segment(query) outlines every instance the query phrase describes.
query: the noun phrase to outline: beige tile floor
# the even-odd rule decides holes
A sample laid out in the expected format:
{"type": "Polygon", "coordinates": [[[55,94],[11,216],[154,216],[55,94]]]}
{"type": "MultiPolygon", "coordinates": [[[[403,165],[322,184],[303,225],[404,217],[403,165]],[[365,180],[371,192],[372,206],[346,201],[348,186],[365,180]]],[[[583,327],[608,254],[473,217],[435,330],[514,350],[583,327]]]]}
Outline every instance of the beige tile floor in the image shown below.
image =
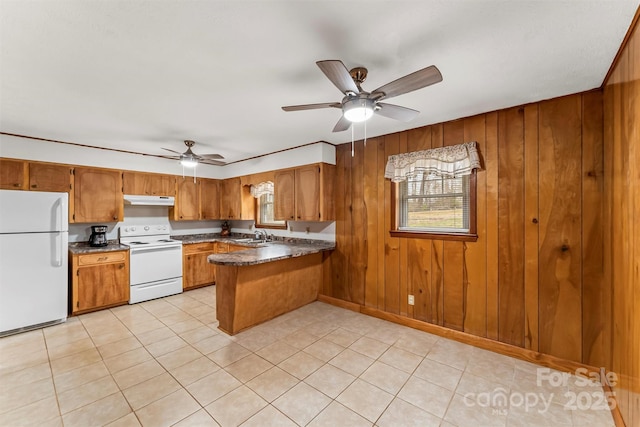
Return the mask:
{"type": "MultiPolygon", "coordinates": [[[[0,425],[77,426],[333,426],[612,426],[611,414],[595,406],[604,397],[598,385],[583,384],[574,376],[560,382],[544,381],[537,385],[538,366],[318,302],[316,302],[230,338],[215,327],[215,287],[207,287],[170,297],[71,318],[64,324],[0,339],[0,425]],[[569,410],[573,405],[584,409],[569,410]]],[[[552,379],[559,380],[559,372],[551,372],[552,379]]]]}

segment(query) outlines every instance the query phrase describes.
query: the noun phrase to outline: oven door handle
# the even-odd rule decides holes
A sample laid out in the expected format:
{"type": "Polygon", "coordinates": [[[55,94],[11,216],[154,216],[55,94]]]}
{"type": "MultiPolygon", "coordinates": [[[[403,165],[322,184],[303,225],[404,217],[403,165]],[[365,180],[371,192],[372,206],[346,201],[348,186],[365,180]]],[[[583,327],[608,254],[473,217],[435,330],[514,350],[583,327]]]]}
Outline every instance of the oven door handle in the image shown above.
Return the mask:
{"type": "Polygon", "coordinates": [[[161,251],[179,249],[183,248],[182,247],[181,243],[177,245],[170,245],[156,246],[140,248],[136,247],[130,247],[130,252],[131,254],[144,252],[161,251]]]}
{"type": "Polygon", "coordinates": [[[169,279],[159,280],[157,281],[140,284],[134,285],[136,284],[131,284],[131,288],[140,289],[147,289],[162,286],[176,282],[179,278],[171,278],[169,279]]]}

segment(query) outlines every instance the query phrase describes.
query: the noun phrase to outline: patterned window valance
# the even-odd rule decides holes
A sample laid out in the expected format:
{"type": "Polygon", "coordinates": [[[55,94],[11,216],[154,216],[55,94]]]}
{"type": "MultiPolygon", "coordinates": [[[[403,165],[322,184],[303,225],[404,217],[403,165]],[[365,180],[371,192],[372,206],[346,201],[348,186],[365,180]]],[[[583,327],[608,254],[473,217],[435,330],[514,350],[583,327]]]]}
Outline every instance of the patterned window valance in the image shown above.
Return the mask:
{"type": "Polygon", "coordinates": [[[273,182],[269,181],[265,181],[260,183],[256,185],[251,185],[250,191],[252,196],[256,198],[260,198],[263,194],[274,194],[274,186],[273,182]]]}
{"type": "Polygon", "coordinates": [[[462,144],[389,156],[385,171],[385,177],[394,182],[404,181],[408,177],[412,177],[418,174],[424,174],[452,178],[471,174],[473,169],[480,169],[480,162],[476,146],[476,141],[462,144]]]}

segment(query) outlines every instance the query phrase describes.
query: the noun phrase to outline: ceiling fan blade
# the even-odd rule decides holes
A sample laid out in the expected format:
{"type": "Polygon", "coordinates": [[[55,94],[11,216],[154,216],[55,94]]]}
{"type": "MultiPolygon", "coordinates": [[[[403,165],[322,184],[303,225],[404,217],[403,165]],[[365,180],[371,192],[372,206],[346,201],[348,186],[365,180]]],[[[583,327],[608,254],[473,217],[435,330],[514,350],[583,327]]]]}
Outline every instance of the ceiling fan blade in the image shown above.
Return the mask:
{"type": "Polygon", "coordinates": [[[285,106],[281,108],[285,111],[297,111],[314,109],[329,108],[341,108],[341,103],[317,103],[315,104],[310,104],[290,106],[285,106]]]}
{"type": "Polygon", "coordinates": [[[329,79],[340,91],[346,95],[348,92],[359,93],[359,89],[351,76],[348,69],[345,66],[340,60],[326,60],[315,62],[318,66],[329,79]]]}
{"type": "Polygon", "coordinates": [[[342,115],[340,119],[333,128],[333,132],[339,132],[344,131],[350,128],[352,122],[347,119],[343,116],[342,115]]]}
{"type": "Polygon", "coordinates": [[[222,155],[218,154],[202,154],[204,155],[199,155],[197,156],[203,159],[224,159],[224,157],[222,155]]]}
{"type": "Polygon", "coordinates": [[[400,78],[382,86],[372,92],[371,93],[371,98],[376,99],[391,98],[402,94],[417,90],[442,81],[442,76],[437,67],[432,65],[400,78]]]}
{"type": "Polygon", "coordinates": [[[165,148],[161,148],[167,151],[175,153],[180,155],[183,154],[183,153],[173,150],[165,148]]]}
{"type": "Polygon", "coordinates": [[[396,105],[378,102],[376,105],[382,108],[374,112],[385,117],[405,122],[409,122],[419,114],[419,111],[415,110],[409,108],[396,105]]]}

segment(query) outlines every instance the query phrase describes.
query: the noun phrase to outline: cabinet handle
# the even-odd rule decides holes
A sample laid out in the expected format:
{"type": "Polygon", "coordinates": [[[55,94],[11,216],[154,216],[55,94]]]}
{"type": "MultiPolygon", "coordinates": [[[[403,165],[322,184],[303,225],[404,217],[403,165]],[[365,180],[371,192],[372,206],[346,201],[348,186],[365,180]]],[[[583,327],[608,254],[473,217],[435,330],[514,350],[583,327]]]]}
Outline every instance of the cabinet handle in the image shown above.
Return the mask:
{"type": "Polygon", "coordinates": [[[113,220],[117,220],[118,218],[118,216],[113,216],[113,220]]]}
{"type": "Polygon", "coordinates": [[[124,269],[124,264],[120,264],[119,267],[119,269],[124,269]]]}
{"type": "Polygon", "coordinates": [[[105,261],[109,258],[106,256],[104,257],[99,257],[97,260],[98,262],[105,261]]]}
{"type": "Polygon", "coordinates": [[[291,217],[290,215],[290,219],[294,219],[294,218],[293,214],[291,217]]]}
{"type": "Polygon", "coordinates": [[[22,185],[18,183],[14,183],[13,186],[17,188],[20,188],[21,186],[22,185]]]}
{"type": "Polygon", "coordinates": [[[37,184],[33,184],[32,186],[31,184],[31,188],[37,188],[37,184]]]}

